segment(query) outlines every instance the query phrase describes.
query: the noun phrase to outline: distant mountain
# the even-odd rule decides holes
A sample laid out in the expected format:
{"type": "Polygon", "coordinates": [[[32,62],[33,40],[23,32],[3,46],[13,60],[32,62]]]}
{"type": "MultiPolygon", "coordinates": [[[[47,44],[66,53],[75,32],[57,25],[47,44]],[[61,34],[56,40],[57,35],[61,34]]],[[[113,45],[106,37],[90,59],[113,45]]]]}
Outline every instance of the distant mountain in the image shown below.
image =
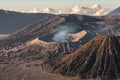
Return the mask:
{"type": "Polygon", "coordinates": [[[54,41],[61,42],[81,42],[79,43],[83,44],[87,42],[97,35],[100,34],[108,34],[110,32],[115,33],[115,34],[120,32],[119,25],[120,24],[118,19],[114,21],[114,19],[113,17],[107,18],[109,17],[97,17],[81,15],[70,14],[66,15],[68,14],[64,15],[56,15],[52,17],[49,17],[45,18],[38,22],[27,26],[22,28],[23,29],[18,30],[12,34],[11,34],[9,38],[5,40],[1,40],[0,43],[0,48],[7,46],[12,47],[12,46],[15,47],[17,45],[22,44],[26,42],[36,38],[39,37],[40,39],[41,40],[50,42],[54,41]],[[82,37],[81,35],[81,31],[84,31],[85,34],[82,37]],[[72,33],[70,34],[68,36],[68,33],[72,33]],[[79,34],[79,37],[76,37],[74,36],[78,36],[79,34]]]}
{"type": "Polygon", "coordinates": [[[120,16],[120,7],[118,7],[118,8],[114,10],[107,14],[109,16],[120,16]]]}
{"type": "MultiPolygon", "coordinates": [[[[36,77],[39,74],[37,70],[38,68],[43,70],[45,69],[49,71],[61,73],[62,75],[66,75],[75,76],[75,78],[77,73],[79,77],[86,78],[95,78],[100,76],[100,78],[105,78],[111,76],[109,79],[111,78],[112,80],[119,76],[119,63],[120,57],[116,57],[120,55],[118,53],[120,52],[119,47],[119,37],[117,36],[98,36],[96,35],[109,34],[119,34],[120,32],[120,24],[119,22],[120,18],[116,16],[115,18],[112,16],[103,17],[99,16],[96,17],[94,16],[79,15],[73,14],[65,14],[60,15],[57,15],[50,17],[45,18],[35,23],[22,28],[13,33],[8,37],[4,39],[0,40],[0,63],[4,63],[0,67],[0,80],[16,79],[17,77],[16,76],[22,76],[18,78],[21,80],[21,78],[24,79],[31,79],[35,80],[40,79],[36,77]],[[20,72],[19,74],[15,74],[15,75],[11,74],[11,76],[8,76],[9,78],[3,76],[7,76],[10,73],[16,73],[20,72]],[[28,70],[28,68],[30,72],[27,72],[26,69],[28,70]],[[7,67],[6,66],[6,65],[12,65],[7,67]],[[27,64],[29,62],[33,62],[29,64],[27,64]],[[43,65],[40,63],[44,62],[43,65]],[[15,67],[13,66],[16,65],[15,67]],[[32,67],[32,72],[31,70],[32,67]]],[[[44,78],[40,78],[41,79],[42,79],[46,80],[44,78]]],[[[60,80],[58,79],[56,78],[56,80],[60,80]]],[[[64,79],[59,79],[62,80],[64,79]]],[[[76,79],[79,80],[81,79],[76,79]]]]}
{"type": "MultiPolygon", "coordinates": [[[[29,41],[38,37],[40,38],[40,40],[52,42],[53,41],[61,42],[65,42],[70,41],[66,39],[67,32],[68,33],[75,33],[83,31],[84,30],[89,32],[87,32],[88,34],[84,37],[82,38],[84,38],[83,42],[85,41],[89,41],[92,37],[96,36],[95,29],[98,33],[101,28],[98,30],[97,31],[98,27],[105,27],[100,24],[101,26],[96,27],[92,27],[92,25],[94,26],[98,26],[96,25],[98,24],[93,22],[98,22],[104,20],[102,19],[90,16],[79,15],[75,15],[71,14],[73,15],[57,15],[50,18],[46,18],[37,23],[30,25],[27,26],[21,29],[10,35],[9,39],[8,39],[1,41],[0,42],[0,46],[1,48],[6,46],[13,46],[18,45],[25,42],[29,41]]],[[[77,41],[79,41],[78,39],[77,41]]],[[[72,37],[73,39],[73,36],[72,37]]],[[[80,37],[79,38],[80,40],[80,37]]]]}
{"type": "MultiPolygon", "coordinates": [[[[43,67],[50,72],[50,71],[54,72],[59,73],[65,76],[72,76],[70,77],[78,76],[83,79],[92,79],[94,78],[100,80],[110,80],[119,79],[120,77],[120,61],[119,63],[120,57],[120,40],[120,36],[114,35],[101,35],[103,36],[98,36],[93,39],[84,45],[79,49],[75,51],[75,52],[63,57],[60,59],[57,58],[53,60],[49,60],[45,62],[44,61],[43,67]]],[[[79,80],[81,79],[76,79],[79,80]]]]}
{"type": "Polygon", "coordinates": [[[22,28],[30,24],[36,23],[37,22],[41,20],[46,17],[50,17],[55,15],[51,14],[43,13],[23,13],[12,11],[0,10],[0,34],[6,34],[13,33],[13,32],[22,28]]]}

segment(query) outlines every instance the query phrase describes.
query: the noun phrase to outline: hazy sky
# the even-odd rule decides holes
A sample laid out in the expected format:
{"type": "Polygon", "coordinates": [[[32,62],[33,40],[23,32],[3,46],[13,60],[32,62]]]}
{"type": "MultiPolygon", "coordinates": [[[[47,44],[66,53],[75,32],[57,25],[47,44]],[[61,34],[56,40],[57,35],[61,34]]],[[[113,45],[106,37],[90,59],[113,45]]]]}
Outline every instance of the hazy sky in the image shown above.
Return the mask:
{"type": "Polygon", "coordinates": [[[76,5],[84,6],[88,6],[88,7],[93,5],[96,4],[100,4],[103,8],[107,8],[112,9],[116,8],[120,6],[120,0],[0,0],[0,8],[3,9],[11,9],[24,10],[34,8],[44,8],[49,6],[54,8],[61,9],[67,9],[71,8],[76,5]]]}

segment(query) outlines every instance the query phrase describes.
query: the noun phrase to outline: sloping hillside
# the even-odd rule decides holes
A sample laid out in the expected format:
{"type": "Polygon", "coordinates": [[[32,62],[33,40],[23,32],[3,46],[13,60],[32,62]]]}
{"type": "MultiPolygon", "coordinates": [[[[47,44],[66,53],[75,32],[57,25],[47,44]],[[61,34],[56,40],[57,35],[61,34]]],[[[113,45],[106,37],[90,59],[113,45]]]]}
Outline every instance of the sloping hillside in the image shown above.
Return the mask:
{"type": "Polygon", "coordinates": [[[46,71],[51,72],[59,73],[65,76],[72,76],[70,77],[76,76],[80,76],[80,78],[85,79],[91,79],[95,78],[108,80],[119,79],[120,77],[120,61],[119,63],[120,57],[120,36],[110,35],[104,35],[102,36],[98,36],[96,37],[92,40],[87,43],[79,49],[75,51],[76,52],[70,54],[66,56],[61,58],[62,59],[50,60],[46,61],[43,65],[46,71]]]}
{"type": "Polygon", "coordinates": [[[12,11],[0,10],[0,34],[9,34],[15,32],[15,31],[20,29],[28,25],[39,22],[41,20],[46,17],[50,17],[55,16],[53,14],[41,13],[24,13],[16,12],[12,11]]]}

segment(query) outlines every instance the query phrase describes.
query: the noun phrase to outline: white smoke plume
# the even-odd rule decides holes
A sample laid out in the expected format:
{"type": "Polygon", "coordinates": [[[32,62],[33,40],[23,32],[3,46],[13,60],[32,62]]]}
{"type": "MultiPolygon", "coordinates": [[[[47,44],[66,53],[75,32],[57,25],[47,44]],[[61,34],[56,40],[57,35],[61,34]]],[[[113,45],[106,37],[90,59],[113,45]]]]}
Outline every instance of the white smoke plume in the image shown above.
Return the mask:
{"type": "Polygon", "coordinates": [[[54,41],[63,42],[67,42],[67,37],[66,37],[68,33],[73,32],[74,32],[74,30],[69,28],[66,27],[68,26],[61,26],[63,25],[56,27],[58,28],[58,32],[54,35],[53,39],[54,41]]]}
{"type": "Polygon", "coordinates": [[[76,31],[78,27],[77,28],[75,24],[75,26],[70,24],[68,25],[61,25],[57,26],[57,28],[58,32],[53,36],[53,40],[59,42],[68,42],[68,40],[66,39],[68,39],[67,35],[69,34],[67,33],[72,33],[76,32],[76,31]]]}
{"type": "Polygon", "coordinates": [[[67,42],[67,40],[66,36],[68,33],[68,31],[66,30],[59,30],[59,32],[54,35],[53,39],[54,41],[63,42],[67,42]]]}

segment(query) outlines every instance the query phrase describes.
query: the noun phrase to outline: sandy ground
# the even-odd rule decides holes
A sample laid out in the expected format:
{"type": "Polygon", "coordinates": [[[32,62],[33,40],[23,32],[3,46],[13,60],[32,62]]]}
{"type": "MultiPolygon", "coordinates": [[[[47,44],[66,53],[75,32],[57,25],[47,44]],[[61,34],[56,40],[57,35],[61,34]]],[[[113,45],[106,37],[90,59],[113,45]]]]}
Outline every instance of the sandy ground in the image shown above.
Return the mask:
{"type": "Polygon", "coordinates": [[[67,80],[65,78],[59,75],[56,75],[44,72],[43,70],[42,72],[41,65],[40,67],[41,62],[31,62],[29,63],[24,63],[16,64],[18,63],[12,64],[0,64],[0,80],[67,80]]]}

